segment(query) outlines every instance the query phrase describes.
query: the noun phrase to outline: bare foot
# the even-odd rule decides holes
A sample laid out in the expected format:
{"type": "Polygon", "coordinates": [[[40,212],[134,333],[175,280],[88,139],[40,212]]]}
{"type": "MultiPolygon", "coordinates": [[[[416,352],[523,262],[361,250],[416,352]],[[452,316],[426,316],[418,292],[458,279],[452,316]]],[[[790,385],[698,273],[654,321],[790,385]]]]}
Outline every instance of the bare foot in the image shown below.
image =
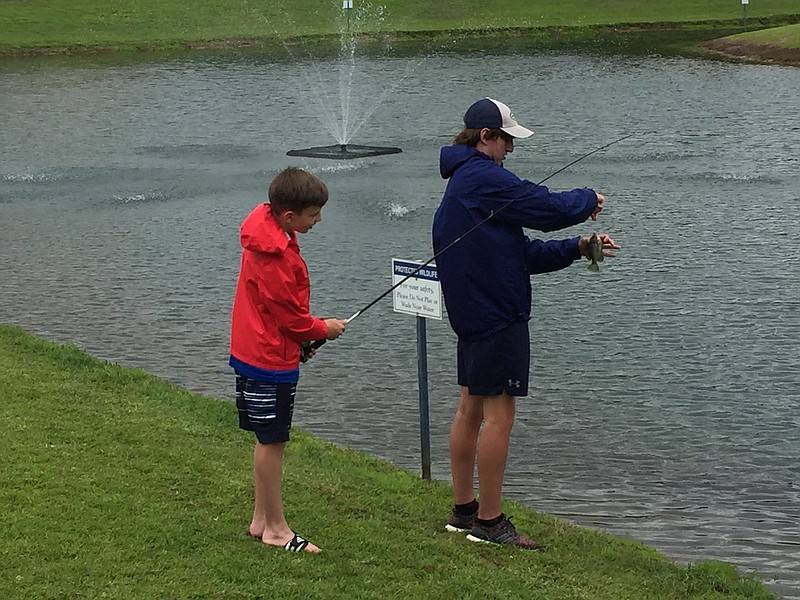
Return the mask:
{"type": "Polygon", "coordinates": [[[248,530],[248,535],[257,538],[261,539],[263,535],[265,528],[263,524],[260,525],[252,521],[248,530]]]}

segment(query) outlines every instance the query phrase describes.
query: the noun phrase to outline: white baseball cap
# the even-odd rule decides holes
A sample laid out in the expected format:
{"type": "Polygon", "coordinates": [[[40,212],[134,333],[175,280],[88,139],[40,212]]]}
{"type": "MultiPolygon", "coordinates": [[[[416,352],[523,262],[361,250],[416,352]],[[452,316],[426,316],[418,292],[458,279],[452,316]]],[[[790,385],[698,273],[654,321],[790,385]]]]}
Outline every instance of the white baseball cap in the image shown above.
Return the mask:
{"type": "Polygon", "coordinates": [[[488,97],[477,101],[470,106],[464,116],[465,127],[471,129],[480,129],[485,128],[500,129],[515,138],[526,138],[531,136],[534,132],[520,125],[514,118],[508,106],[501,102],[488,97]]]}

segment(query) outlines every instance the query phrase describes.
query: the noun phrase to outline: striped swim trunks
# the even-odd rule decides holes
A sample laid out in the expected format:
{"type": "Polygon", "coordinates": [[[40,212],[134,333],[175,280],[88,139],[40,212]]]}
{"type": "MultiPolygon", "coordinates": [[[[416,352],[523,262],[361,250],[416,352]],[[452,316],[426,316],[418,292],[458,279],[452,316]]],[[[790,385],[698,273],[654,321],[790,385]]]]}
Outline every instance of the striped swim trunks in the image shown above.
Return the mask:
{"type": "Polygon", "coordinates": [[[259,443],[264,444],[284,442],[288,441],[292,422],[293,409],[296,390],[296,383],[286,383],[266,382],[253,379],[236,371],[236,402],[239,418],[239,425],[241,429],[254,432],[259,443]]]}

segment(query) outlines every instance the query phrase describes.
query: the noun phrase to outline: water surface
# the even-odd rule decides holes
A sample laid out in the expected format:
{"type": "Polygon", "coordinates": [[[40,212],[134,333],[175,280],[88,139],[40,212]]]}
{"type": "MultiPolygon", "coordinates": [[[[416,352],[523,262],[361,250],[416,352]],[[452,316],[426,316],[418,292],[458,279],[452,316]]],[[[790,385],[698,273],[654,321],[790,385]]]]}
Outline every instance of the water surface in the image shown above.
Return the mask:
{"type": "MultiPolygon", "coordinates": [[[[75,343],[100,357],[139,367],[205,394],[229,399],[234,381],[226,363],[230,307],[239,262],[238,224],[264,196],[269,180],[285,165],[302,165],[322,177],[332,192],[322,223],[301,240],[313,281],[312,304],[316,314],[347,317],[391,286],[391,258],[426,260],[432,253],[428,230],[445,183],[438,176],[438,151],[458,130],[465,107],[483,94],[503,99],[536,136],[519,144],[506,166],[537,182],[586,151],[633,131],[638,135],[593,156],[547,182],[556,190],[589,185],[607,194],[608,206],[597,227],[615,236],[624,250],[597,275],[581,264],[534,280],[532,394],[519,403],[505,492],[531,507],[648,543],[683,563],[715,558],[732,562],[773,585],[785,598],[800,598],[800,287],[796,251],[800,219],[800,128],[795,117],[800,70],[676,59],[486,54],[361,59],[354,74],[351,122],[372,112],[352,142],[402,147],[403,154],[348,163],[287,158],[289,149],[335,143],[319,119],[321,88],[338,86],[336,61],[295,64],[251,56],[172,59],[156,64],[54,66],[46,60],[8,61],[0,79],[0,318],[54,340],[75,343]]],[[[420,471],[414,317],[393,313],[388,298],[354,321],[343,338],[328,345],[303,369],[295,422],[323,438],[382,457],[412,471],[420,471]]],[[[448,480],[447,433],[457,398],[453,336],[444,320],[428,322],[433,476],[448,480]]],[[[588,224],[542,237],[572,236],[593,231],[588,224]]]]}

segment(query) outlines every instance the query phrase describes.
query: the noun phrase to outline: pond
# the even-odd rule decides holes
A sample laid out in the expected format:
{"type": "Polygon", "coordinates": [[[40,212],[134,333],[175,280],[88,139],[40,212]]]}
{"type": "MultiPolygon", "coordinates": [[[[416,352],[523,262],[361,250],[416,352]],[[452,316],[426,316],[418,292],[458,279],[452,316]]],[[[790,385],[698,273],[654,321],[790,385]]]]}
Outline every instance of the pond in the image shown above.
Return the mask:
{"type": "MultiPolygon", "coordinates": [[[[588,151],[631,132],[635,136],[596,154],[547,181],[554,190],[588,186],[607,194],[607,207],[596,227],[611,234],[624,249],[596,275],[582,264],[534,279],[531,396],[519,401],[504,494],[538,510],[644,542],[685,563],[717,558],[754,572],[787,598],[800,598],[800,287],[797,248],[800,231],[800,129],[796,117],[800,70],[658,57],[433,52],[418,56],[361,58],[353,66],[349,117],[353,143],[403,148],[401,154],[351,161],[289,158],[288,150],[336,143],[320,99],[337,99],[340,65],[337,59],[283,60],[253,54],[167,58],[156,63],[34,60],[5,61],[0,67],[0,319],[57,341],[74,343],[99,357],[139,367],[198,392],[229,399],[234,381],[226,359],[230,309],[239,262],[238,225],[251,208],[265,199],[268,182],[283,166],[298,165],[319,174],[332,191],[320,225],[300,240],[312,276],[312,310],[326,316],[348,317],[391,286],[391,258],[426,260],[431,256],[430,223],[445,185],[438,173],[438,148],[450,143],[468,104],[486,95],[505,101],[535,136],[519,143],[505,166],[536,182],[588,151]]],[[[393,311],[388,297],[367,311],[302,370],[295,423],[325,439],[384,458],[410,471],[420,471],[415,319],[393,311]]],[[[433,476],[448,480],[447,434],[457,399],[454,338],[445,320],[427,322],[433,476]]],[[[553,238],[592,233],[588,224],[540,237],[553,238]]]]}

